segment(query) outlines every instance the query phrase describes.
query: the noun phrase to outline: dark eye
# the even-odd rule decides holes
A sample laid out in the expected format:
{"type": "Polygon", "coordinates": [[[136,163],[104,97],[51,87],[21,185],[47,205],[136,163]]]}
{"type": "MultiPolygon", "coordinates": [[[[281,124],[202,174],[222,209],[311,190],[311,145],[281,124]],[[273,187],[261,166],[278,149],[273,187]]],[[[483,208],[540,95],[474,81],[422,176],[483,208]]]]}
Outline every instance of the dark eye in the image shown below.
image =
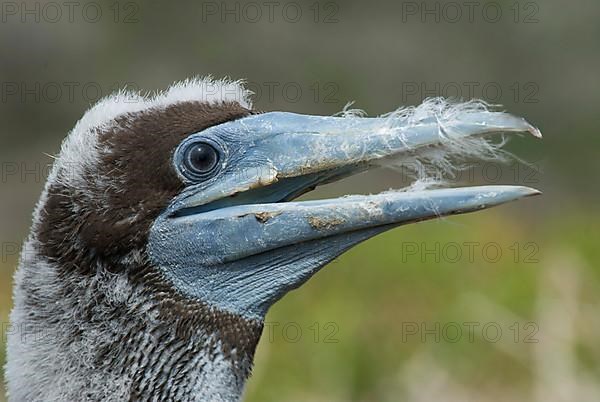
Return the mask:
{"type": "Polygon", "coordinates": [[[195,142],[197,143],[190,144],[184,152],[183,157],[183,163],[185,171],[193,178],[201,179],[206,177],[216,169],[220,158],[219,152],[210,144],[203,142],[195,142]]]}

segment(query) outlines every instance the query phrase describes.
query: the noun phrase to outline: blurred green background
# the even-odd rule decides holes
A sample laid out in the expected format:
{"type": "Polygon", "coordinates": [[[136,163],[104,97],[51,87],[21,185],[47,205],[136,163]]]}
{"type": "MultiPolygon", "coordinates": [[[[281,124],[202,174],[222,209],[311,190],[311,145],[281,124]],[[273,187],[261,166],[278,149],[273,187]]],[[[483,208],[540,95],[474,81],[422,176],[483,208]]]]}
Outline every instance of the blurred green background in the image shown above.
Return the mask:
{"type": "MultiPolygon", "coordinates": [[[[414,105],[431,96],[483,98],[529,120],[541,129],[545,139],[515,138],[507,148],[529,164],[474,164],[457,183],[523,184],[542,189],[544,195],[484,212],[396,229],[362,244],[338,259],[298,291],[289,294],[271,310],[247,391],[247,401],[497,401],[520,400],[553,401],[600,401],[600,273],[598,183],[600,157],[600,5],[596,0],[558,1],[332,1],[284,2],[223,2],[219,1],[149,2],[2,2],[0,20],[1,211],[0,317],[5,324],[11,305],[11,283],[20,245],[28,232],[31,212],[41,190],[48,166],[62,139],[88,107],[104,95],[124,86],[145,91],[162,90],[174,81],[205,74],[247,79],[258,109],[333,115],[351,101],[371,115],[386,113],[402,105],[414,105]]],[[[396,188],[408,182],[403,171],[378,171],[319,189],[309,197],[396,188]]]]}

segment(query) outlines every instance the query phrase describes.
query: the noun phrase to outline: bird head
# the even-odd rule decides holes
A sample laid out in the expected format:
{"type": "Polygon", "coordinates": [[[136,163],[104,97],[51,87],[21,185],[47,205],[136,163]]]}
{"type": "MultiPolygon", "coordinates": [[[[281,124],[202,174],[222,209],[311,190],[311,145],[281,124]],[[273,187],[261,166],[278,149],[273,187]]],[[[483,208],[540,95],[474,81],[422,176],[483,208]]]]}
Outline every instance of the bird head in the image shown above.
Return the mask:
{"type": "Polygon", "coordinates": [[[412,189],[299,202],[296,198],[320,185],[389,164],[425,167],[428,173],[452,172],[456,161],[478,157],[497,158],[499,149],[487,136],[498,133],[528,132],[538,137],[540,132],[523,119],[491,110],[480,101],[453,105],[438,99],[371,119],[349,111],[337,116],[313,116],[282,112],[258,113],[252,109],[248,93],[239,82],[196,79],[176,84],[164,92],[149,97],[120,91],[91,108],[68,134],[56,159],[35,212],[31,235],[25,244],[15,279],[15,300],[10,322],[17,328],[32,328],[50,336],[9,335],[7,366],[9,393],[17,400],[76,400],[84,393],[89,400],[153,398],[157,400],[238,400],[249,373],[267,310],[290,290],[297,288],[331,260],[358,243],[391,228],[432,218],[480,210],[539,192],[521,186],[489,186],[422,190],[412,189]]]}
{"type": "Polygon", "coordinates": [[[418,161],[444,167],[454,157],[480,156],[496,150],[486,138],[493,133],[529,132],[539,137],[539,131],[519,117],[489,110],[484,104],[475,102],[453,105],[437,100],[375,118],[362,117],[354,113],[331,117],[303,115],[284,112],[257,113],[251,109],[247,93],[238,83],[192,80],[173,86],[168,92],[150,99],[119,94],[104,101],[87,113],[65,142],[47,188],[38,225],[39,239],[47,255],[67,270],[90,275],[98,265],[114,271],[129,271],[132,277],[162,283],[162,291],[247,320],[261,322],[270,307],[291,289],[297,288],[331,260],[358,243],[390,228],[431,218],[479,210],[539,192],[521,186],[489,186],[417,191],[390,191],[373,195],[356,195],[324,200],[294,201],[296,197],[326,183],[391,162],[418,161]],[[207,92],[211,85],[219,91],[207,92]]]}

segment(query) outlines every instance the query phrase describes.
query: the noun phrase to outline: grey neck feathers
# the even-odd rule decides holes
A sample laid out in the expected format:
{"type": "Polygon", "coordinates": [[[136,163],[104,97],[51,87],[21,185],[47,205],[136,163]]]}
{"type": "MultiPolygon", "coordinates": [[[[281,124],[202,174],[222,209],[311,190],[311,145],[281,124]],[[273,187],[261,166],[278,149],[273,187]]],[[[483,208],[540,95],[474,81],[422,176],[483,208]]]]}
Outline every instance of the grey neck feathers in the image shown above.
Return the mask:
{"type": "Polygon", "coordinates": [[[11,315],[6,373],[10,401],[72,401],[79,400],[102,401],[196,401],[229,402],[239,400],[251,368],[254,350],[262,329],[262,323],[240,321],[239,317],[228,317],[201,307],[189,307],[167,293],[161,292],[158,300],[156,290],[131,280],[125,272],[113,273],[99,266],[95,274],[70,278],[56,266],[38,255],[35,241],[31,240],[25,245],[21,263],[15,278],[15,306],[11,315]]]}

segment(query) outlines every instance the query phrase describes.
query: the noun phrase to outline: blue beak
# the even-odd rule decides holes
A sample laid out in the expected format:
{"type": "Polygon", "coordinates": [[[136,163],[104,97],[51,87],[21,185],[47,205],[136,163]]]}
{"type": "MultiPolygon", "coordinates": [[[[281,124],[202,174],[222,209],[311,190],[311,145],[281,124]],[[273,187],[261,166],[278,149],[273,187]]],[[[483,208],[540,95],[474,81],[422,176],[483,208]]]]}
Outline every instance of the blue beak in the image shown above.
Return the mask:
{"type": "Polygon", "coordinates": [[[524,120],[505,113],[473,110],[448,116],[390,116],[375,118],[309,116],[277,112],[255,115],[213,127],[195,135],[223,143],[228,151],[228,159],[219,175],[206,184],[189,186],[157,220],[151,233],[149,250],[152,258],[171,282],[185,294],[250,319],[263,319],[269,307],[291,289],[298,287],[328,262],[361,241],[394,227],[423,220],[480,210],[539,193],[536,189],[518,186],[488,186],[418,191],[391,191],[375,195],[359,195],[323,200],[296,202],[290,201],[319,185],[381,165],[392,159],[417,156],[422,153],[458,149],[468,153],[470,144],[491,133],[527,132],[539,137],[540,132],[524,120]]]}

